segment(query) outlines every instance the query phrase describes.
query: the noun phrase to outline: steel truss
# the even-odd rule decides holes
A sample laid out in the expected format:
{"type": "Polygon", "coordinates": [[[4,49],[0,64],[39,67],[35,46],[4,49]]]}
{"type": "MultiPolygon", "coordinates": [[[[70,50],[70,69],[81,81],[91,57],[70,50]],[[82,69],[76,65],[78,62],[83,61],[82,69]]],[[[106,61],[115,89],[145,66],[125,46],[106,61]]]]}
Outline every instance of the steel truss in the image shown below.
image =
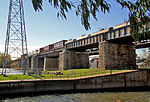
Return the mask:
{"type": "Polygon", "coordinates": [[[8,67],[7,64],[8,66],[8,61],[7,61],[9,58],[10,56],[12,60],[15,60],[19,58],[21,59],[20,64],[21,68],[29,68],[28,53],[27,44],[26,33],[25,24],[24,13],[23,4],[23,0],[10,0],[9,10],[8,19],[7,30],[5,44],[5,49],[3,65],[2,75],[6,76],[6,68],[8,67]]]}

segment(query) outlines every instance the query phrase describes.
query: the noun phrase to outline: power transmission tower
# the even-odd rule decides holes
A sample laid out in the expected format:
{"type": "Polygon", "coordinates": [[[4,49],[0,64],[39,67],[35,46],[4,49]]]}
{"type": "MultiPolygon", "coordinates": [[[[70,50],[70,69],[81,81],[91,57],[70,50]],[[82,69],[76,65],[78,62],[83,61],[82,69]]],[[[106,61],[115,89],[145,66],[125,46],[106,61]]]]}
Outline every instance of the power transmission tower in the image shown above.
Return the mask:
{"type": "Polygon", "coordinates": [[[8,19],[7,30],[5,44],[5,49],[3,65],[2,75],[5,76],[6,76],[6,68],[8,67],[7,64],[8,66],[8,61],[7,61],[9,56],[11,56],[11,59],[14,60],[20,58],[21,58],[20,64],[21,68],[25,70],[25,68],[29,68],[28,54],[27,45],[26,33],[25,24],[24,13],[23,4],[23,0],[10,0],[9,10],[8,19]]]}

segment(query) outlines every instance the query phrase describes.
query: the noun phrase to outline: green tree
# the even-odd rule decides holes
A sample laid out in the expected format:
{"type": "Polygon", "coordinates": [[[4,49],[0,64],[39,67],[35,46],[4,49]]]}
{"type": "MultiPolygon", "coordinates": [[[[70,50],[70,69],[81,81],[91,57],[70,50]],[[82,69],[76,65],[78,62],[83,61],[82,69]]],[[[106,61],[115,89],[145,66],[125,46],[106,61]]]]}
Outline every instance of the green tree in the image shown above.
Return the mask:
{"type": "MultiPolygon", "coordinates": [[[[66,12],[67,14],[70,10],[75,9],[75,12],[76,16],[80,16],[81,18],[81,22],[83,26],[84,26],[86,30],[91,29],[90,24],[90,17],[93,16],[95,20],[97,20],[97,16],[96,14],[101,11],[101,12],[105,13],[108,12],[109,14],[111,5],[110,6],[110,1],[106,0],[75,0],[77,1],[69,0],[47,0],[50,4],[52,6],[57,9],[58,9],[57,17],[61,17],[65,19],[67,19],[66,12]]],[[[149,37],[150,39],[150,35],[149,32],[145,32],[144,25],[150,21],[150,17],[149,19],[150,13],[150,0],[132,0],[134,1],[128,0],[114,0],[114,2],[116,2],[122,6],[122,8],[126,8],[130,11],[129,14],[129,19],[131,27],[131,34],[135,40],[135,41],[139,41],[145,37],[149,37]],[[139,29],[139,28],[144,32],[140,34],[138,33],[139,29]]],[[[35,10],[35,11],[39,11],[43,10],[42,7],[43,1],[45,0],[32,0],[33,6],[35,10]]]]}
{"type": "MultiPolygon", "coordinates": [[[[3,67],[4,55],[3,53],[0,53],[0,68],[2,68],[3,67]]],[[[12,62],[11,57],[12,56],[8,55],[7,60],[7,66],[10,66],[12,62]]]]}
{"type": "Polygon", "coordinates": [[[4,55],[0,54],[0,68],[4,67],[3,66],[2,61],[3,63],[3,56],[4,55]]]}

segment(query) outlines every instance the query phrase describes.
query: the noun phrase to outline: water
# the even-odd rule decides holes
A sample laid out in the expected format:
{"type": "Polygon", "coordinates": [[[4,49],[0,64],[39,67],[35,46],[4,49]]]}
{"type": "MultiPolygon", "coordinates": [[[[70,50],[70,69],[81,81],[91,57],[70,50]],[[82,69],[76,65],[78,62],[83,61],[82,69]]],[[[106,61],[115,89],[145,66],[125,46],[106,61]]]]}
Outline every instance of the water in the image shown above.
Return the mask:
{"type": "Polygon", "coordinates": [[[126,101],[131,100],[147,96],[149,96],[149,97],[143,98],[144,99],[139,99],[136,101],[130,101],[133,102],[150,102],[150,98],[150,92],[107,92],[103,93],[99,92],[97,93],[82,93],[66,94],[62,94],[48,95],[44,95],[29,97],[21,97],[9,99],[10,98],[4,99],[6,100],[1,100],[1,102],[117,102],[117,100],[120,100],[120,102],[128,102],[126,101]]]}
{"type": "MultiPolygon", "coordinates": [[[[23,74],[20,70],[16,70],[7,68],[6,70],[6,74],[9,75],[19,74],[23,74]]],[[[0,74],[2,72],[2,68],[0,68],[0,74]]]]}

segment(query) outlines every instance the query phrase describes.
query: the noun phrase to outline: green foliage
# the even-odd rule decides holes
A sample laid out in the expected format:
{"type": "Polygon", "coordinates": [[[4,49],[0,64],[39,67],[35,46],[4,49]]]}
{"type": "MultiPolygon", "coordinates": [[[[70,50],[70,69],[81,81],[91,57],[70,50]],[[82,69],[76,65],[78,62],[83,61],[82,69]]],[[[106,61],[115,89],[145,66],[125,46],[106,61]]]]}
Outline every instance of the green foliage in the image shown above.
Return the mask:
{"type": "MultiPolygon", "coordinates": [[[[0,68],[2,68],[3,67],[4,55],[3,53],[0,53],[0,68]]],[[[12,62],[10,55],[8,55],[7,60],[7,66],[10,66],[12,62]]]]}
{"type": "MultiPolygon", "coordinates": [[[[87,30],[91,28],[90,25],[90,20],[91,16],[96,20],[97,20],[97,16],[96,14],[101,11],[101,12],[106,13],[106,12],[110,12],[110,7],[112,6],[108,3],[111,1],[103,0],[77,0],[76,2],[72,2],[68,0],[48,0],[51,6],[54,6],[54,8],[58,9],[57,17],[61,17],[67,19],[66,13],[73,9],[74,7],[76,16],[81,16],[81,22],[82,24],[85,28],[87,30]]],[[[123,7],[121,8],[126,8],[130,11],[129,14],[129,19],[131,27],[131,34],[135,40],[135,41],[139,41],[144,38],[149,37],[150,39],[150,33],[145,31],[143,24],[144,25],[150,20],[149,15],[150,17],[150,0],[133,0],[135,1],[127,0],[115,0],[114,2],[120,3],[119,4],[123,7]],[[140,33],[139,35],[139,27],[143,32],[144,33],[140,33]]],[[[35,10],[35,11],[39,11],[43,9],[42,8],[43,0],[32,0],[33,6],[35,10]]]]}
{"type": "Polygon", "coordinates": [[[136,63],[139,63],[144,62],[145,58],[140,58],[139,56],[137,60],[136,58],[136,63]]]}
{"type": "Polygon", "coordinates": [[[32,76],[22,75],[7,75],[7,77],[0,76],[0,81],[7,80],[19,80],[32,79],[36,79],[36,78],[32,76]]]}
{"type": "Polygon", "coordinates": [[[121,4],[122,8],[128,8],[130,12],[129,13],[129,18],[131,30],[130,32],[135,41],[140,41],[147,38],[147,37],[150,38],[150,33],[145,31],[145,29],[144,25],[148,23],[150,20],[149,16],[150,14],[150,0],[137,0],[134,2],[129,1],[131,0],[117,0],[117,2],[119,2],[121,4]],[[140,30],[143,33],[139,33],[140,30]]]}
{"type": "MultiPolygon", "coordinates": [[[[57,75],[53,74],[57,71],[49,71],[41,76],[44,76],[43,79],[55,79],[59,78],[57,79],[62,78],[60,79],[67,78],[76,78],[85,77],[97,75],[108,74],[110,74],[110,70],[101,70],[98,68],[94,68],[90,69],[76,69],[68,70],[60,71],[64,74],[62,75],[57,75]]],[[[127,71],[129,70],[112,70],[112,73],[120,72],[127,71]]]]}
{"type": "Polygon", "coordinates": [[[3,64],[3,55],[0,54],[0,68],[2,68],[3,64]]]}
{"type": "Polygon", "coordinates": [[[76,14],[77,16],[81,15],[81,21],[83,26],[84,24],[85,29],[87,30],[91,28],[90,25],[89,21],[90,19],[91,14],[94,18],[94,19],[98,20],[97,19],[96,13],[101,10],[103,13],[106,13],[106,11],[109,12],[110,8],[110,4],[109,4],[104,0],[82,0],[80,4],[78,5],[77,5],[76,9],[77,7],[76,14]]]}
{"type": "MultiPolygon", "coordinates": [[[[43,73],[45,74],[42,74],[42,76],[37,75],[33,74],[31,76],[23,75],[8,75],[8,77],[6,77],[0,76],[0,81],[7,80],[21,80],[36,79],[60,79],[61,77],[61,79],[65,78],[63,79],[70,78],[76,78],[85,77],[97,75],[108,74],[110,73],[110,70],[101,70],[98,68],[94,68],[90,69],[76,69],[68,70],[60,71],[64,74],[62,75],[57,75],[53,74],[57,71],[47,71],[43,73]]],[[[112,70],[112,73],[127,71],[129,70],[112,70]]]]}
{"type": "Polygon", "coordinates": [[[42,0],[32,0],[33,6],[36,11],[38,10],[42,10],[42,0]]]}
{"type": "MultiPolygon", "coordinates": [[[[110,4],[105,0],[79,0],[75,2],[72,2],[68,0],[49,0],[50,5],[53,6],[54,6],[54,8],[58,9],[57,17],[59,17],[59,15],[62,19],[64,19],[62,18],[67,19],[66,13],[73,9],[74,7],[76,16],[82,15],[81,16],[81,20],[82,26],[83,24],[86,30],[87,30],[91,28],[90,25],[89,21],[91,16],[93,16],[97,21],[97,17],[96,14],[98,11],[102,11],[104,13],[109,12],[110,8],[110,4]]],[[[35,10],[35,11],[39,11],[42,10],[42,6],[43,0],[32,0],[33,6],[35,10]]]]}

